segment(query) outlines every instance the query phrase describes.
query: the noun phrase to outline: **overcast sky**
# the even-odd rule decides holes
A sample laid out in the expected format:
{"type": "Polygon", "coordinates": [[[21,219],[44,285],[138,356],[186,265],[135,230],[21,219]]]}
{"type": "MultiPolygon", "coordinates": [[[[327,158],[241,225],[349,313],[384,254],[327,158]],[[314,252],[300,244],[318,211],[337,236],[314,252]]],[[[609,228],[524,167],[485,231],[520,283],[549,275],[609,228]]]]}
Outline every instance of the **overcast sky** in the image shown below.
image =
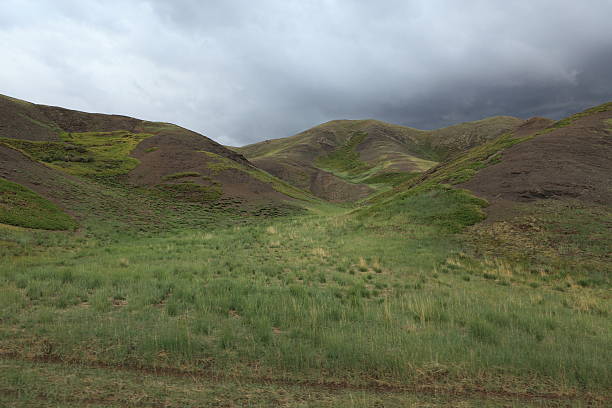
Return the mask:
{"type": "Polygon", "coordinates": [[[612,99],[612,0],[381,0],[377,1],[355,0],[257,0],[103,0],[1,0],[0,5],[0,93],[36,102],[87,111],[124,114],[145,119],[172,122],[194,130],[225,144],[241,145],[261,140],[287,136],[332,119],[373,118],[420,128],[431,128],[502,114],[526,118],[537,115],[557,118],[612,99]]]}

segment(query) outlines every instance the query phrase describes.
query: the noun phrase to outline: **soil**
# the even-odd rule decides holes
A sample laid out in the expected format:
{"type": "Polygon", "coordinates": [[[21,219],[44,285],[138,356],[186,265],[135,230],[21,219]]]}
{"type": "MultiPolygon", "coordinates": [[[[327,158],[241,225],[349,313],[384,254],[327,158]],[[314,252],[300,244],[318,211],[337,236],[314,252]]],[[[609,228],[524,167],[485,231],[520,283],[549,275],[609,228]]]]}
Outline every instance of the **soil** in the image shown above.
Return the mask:
{"type": "Polygon", "coordinates": [[[336,202],[341,202],[356,201],[367,196],[375,190],[363,184],[353,184],[345,181],[330,173],[315,168],[315,171],[311,178],[310,191],[317,196],[329,201],[336,202]]]}
{"type": "MultiPolygon", "coordinates": [[[[612,205],[612,132],[604,120],[612,118],[612,111],[598,113],[578,119],[568,126],[545,133],[525,142],[516,145],[504,151],[501,162],[481,170],[469,181],[457,186],[470,190],[491,203],[487,210],[491,217],[497,219],[505,217],[509,207],[518,202],[530,202],[540,199],[554,199],[570,198],[592,203],[607,205],[612,205]]],[[[523,128],[518,130],[517,135],[525,135],[546,125],[546,120],[537,118],[525,124],[523,128]]]]}
{"type": "Polygon", "coordinates": [[[0,96],[0,137],[38,141],[57,141],[59,138],[55,131],[48,127],[39,125],[48,121],[47,117],[34,106],[26,103],[22,104],[11,99],[0,96]]]}
{"type": "MultiPolygon", "coordinates": [[[[237,197],[250,200],[257,199],[278,201],[290,198],[274,190],[270,184],[259,180],[245,172],[237,169],[228,169],[217,172],[211,170],[208,165],[216,160],[202,152],[206,151],[212,152],[235,161],[247,167],[252,167],[252,164],[241,155],[232,151],[201,135],[186,130],[178,134],[163,132],[142,141],[130,155],[140,161],[139,165],[129,173],[128,179],[131,183],[142,186],[152,186],[162,183],[165,177],[180,172],[195,172],[221,183],[224,197],[237,197]]],[[[211,182],[201,177],[189,178],[189,181],[205,186],[209,186],[211,182]]]]}
{"type": "Polygon", "coordinates": [[[0,96],[0,137],[39,141],[61,141],[57,133],[61,130],[68,132],[84,132],[93,131],[104,132],[122,130],[133,132],[143,121],[125,116],[80,112],[59,107],[33,104],[0,96]]]}
{"type": "Polygon", "coordinates": [[[76,178],[69,175],[65,175],[46,166],[32,160],[20,152],[4,145],[0,144],[0,177],[24,186],[32,190],[63,208],[70,208],[69,202],[79,199],[78,194],[79,187],[83,183],[76,178]]]}

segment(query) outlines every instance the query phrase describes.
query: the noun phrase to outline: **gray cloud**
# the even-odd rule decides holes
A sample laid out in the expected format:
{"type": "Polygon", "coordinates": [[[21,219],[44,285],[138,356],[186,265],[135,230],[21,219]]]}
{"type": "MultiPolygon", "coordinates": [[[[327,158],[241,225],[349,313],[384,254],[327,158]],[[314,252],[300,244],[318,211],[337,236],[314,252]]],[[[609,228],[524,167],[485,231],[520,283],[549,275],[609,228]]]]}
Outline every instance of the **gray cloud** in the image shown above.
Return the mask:
{"type": "Polygon", "coordinates": [[[526,117],[537,115],[558,118],[612,98],[612,27],[609,23],[612,1],[590,0],[587,4],[565,0],[499,1],[471,0],[461,1],[426,0],[365,2],[333,0],[291,1],[243,1],[203,2],[195,0],[88,1],[84,0],[4,0],[0,6],[0,45],[4,57],[0,69],[0,93],[42,103],[59,105],[81,110],[125,114],[147,119],[173,122],[198,131],[221,142],[236,145],[290,135],[324,121],[342,118],[374,118],[425,129],[502,114],[526,117]]]}

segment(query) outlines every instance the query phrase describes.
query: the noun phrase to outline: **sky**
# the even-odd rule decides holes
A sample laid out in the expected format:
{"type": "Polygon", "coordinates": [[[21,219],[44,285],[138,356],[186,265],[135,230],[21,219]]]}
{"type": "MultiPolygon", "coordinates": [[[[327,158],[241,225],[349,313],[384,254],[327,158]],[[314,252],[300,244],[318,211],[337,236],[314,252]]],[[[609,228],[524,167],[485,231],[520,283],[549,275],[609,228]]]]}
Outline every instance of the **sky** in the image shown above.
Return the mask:
{"type": "Polygon", "coordinates": [[[496,115],[524,117],[544,116],[556,119],[612,99],[612,0],[377,0],[218,0],[1,0],[0,5],[0,93],[34,102],[91,112],[123,114],[149,120],[171,122],[199,132],[223,144],[239,146],[267,139],[289,136],[328,120],[372,118],[425,130],[496,115]]]}

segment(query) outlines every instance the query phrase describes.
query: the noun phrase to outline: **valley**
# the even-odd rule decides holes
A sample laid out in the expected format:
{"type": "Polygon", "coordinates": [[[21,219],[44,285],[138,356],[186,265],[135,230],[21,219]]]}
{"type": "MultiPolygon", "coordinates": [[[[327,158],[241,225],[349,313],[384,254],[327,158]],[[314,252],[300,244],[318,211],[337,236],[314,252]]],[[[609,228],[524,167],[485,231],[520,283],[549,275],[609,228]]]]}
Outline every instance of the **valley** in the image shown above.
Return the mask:
{"type": "Polygon", "coordinates": [[[610,299],[612,231],[612,102],[597,106],[560,121],[495,117],[428,132],[373,120],[329,122],[290,137],[230,148],[177,125],[49,107],[0,95],[0,403],[13,406],[318,406],[607,406],[612,398],[610,299]]]}

